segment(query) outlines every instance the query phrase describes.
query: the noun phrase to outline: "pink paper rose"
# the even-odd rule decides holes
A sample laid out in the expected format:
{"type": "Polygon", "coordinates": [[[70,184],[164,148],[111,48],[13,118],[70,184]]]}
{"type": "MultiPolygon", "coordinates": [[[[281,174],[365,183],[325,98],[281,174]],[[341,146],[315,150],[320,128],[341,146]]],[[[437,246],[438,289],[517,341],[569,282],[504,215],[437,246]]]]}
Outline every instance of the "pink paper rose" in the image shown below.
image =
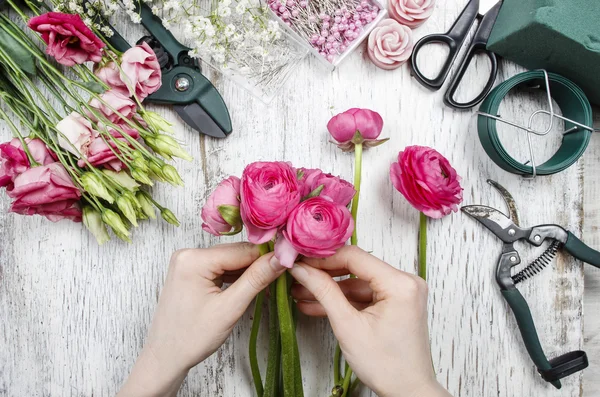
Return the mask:
{"type": "Polygon", "coordinates": [[[41,34],[42,39],[48,44],[46,51],[47,54],[54,57],[59,63],[68,66],[72,66],[76,64],[82,64],[88,61],[100,62],[102,58],[102,50],[105,46],[102,40],[95,35],[85,24],[79,15],[67,14],[55,12],[51,12],[29,19],[28,25],[31,29],[41,34]]]}
{"type": "Polygon", "coordinates": [[[389,5],[388,9],[391,17],[401,24],[414,29],[422,24],[432,15],[435,4],[435,0],[389,0],[389,5]]]}
{"type": "Polygon", "coordinates": [[[391,165],[390,174],[391,180],[394,186],[415,208],[431,218],[440,218],[458,210],[458,205],[462,202],[463,190],[460,184],[461,179],[445,157],[432,148],[419,146],[409,146],[399,153],[397,162],[391,165]]]}
{"type": "Polygon", "coordinates": [[[224,219],[222,214],[218,208],[222,206],[228,206],[231,208],[239,208],[240,204],[240,178],[231,176],[221,182],[215,190],[209,197],[202,209],[201,216],[203,221],[202,228],[207,232],[217,236],[230,232],[235,228],[241,229],[241,219],[235,219],[236,222],[232,222],[232,218],[228,220],[235,225],[232,225],[224,219]]]}
{"type": "Polygon", "coordinates": [[[356,142],[353,142],[356,132],[360,132],[361,137],[359,141],[368,147],[375,146],[382,143],[387,140],[377,140],[383,128],[383,119],[377,112],[367,109],[352,108],[331,118],[327,125],[328,130],[332,136],[337,142],[338,147],[345,151],[352,151],[356,142]]]}
{"type": "MultiPolygon", "coordinates": [[[[30,162],[25,152],[19,139],[15,138],[9,142],[0,144],[0,187],[7,187],[10,191],[13,187],[13,181],[19,175],[27,171],[31,166],[30,162]]],[[[25,138],[25,142],[30,153],[34,160],[40,165],[46,165],[55,162],[54,154],[49,150],[43,141],[37,138],[33,139],[25,138]]]]}
{"type": "Polygon", "coordinates": [[[240,196],[241,194],[241,204],[240,208],[242,220],[248,231],[248,240],[255,244],[265,243],[274,237],[278,228],[286,222],[289,214],[301,200],[301,187],[298,181],[296,170],[287,162],[256,162],[247,166],[242,174],[240,196]]]}
{"type": "Polygon", "coordinates": [[[291,268],[299,254],[309,257],[322,258],[333,255],[337,249],[341,248],[351,236],[354,229],[354,223],[350,211],[343,205],[337,204],[322,197],[315,197],[302,202],[290,213],[287,223],[275,245],[275,255],[283,266],[291,268]]]}
{"type": "Polygon", "coordinates": [[[130,91],[130,95],[136,95],[141,101],[149,95],[155,92],[161,87],[162,81],[162,75],[160,65],[154,52],[148,44],[145,42],[128,50],[123,54],[121,63],[122,73],[121,78],[127,85],[130,91]]]}
{"type": "Polygon", "coordinates": [[[368,41],[368,53],[369,57],[374,64],[380,68],[387,70],[392,70],[398,68],[410,58],[414,45],[412,37],[412,30],[408,27],[400,24],[392,19],[385,19],[370,33],[368,41]]]}
{"type": "Polygon", "coordinates": [[[79,205],[80,191],[73,183],[67,171],[58,161],[47,165],[34,167],[17,176],[14,181],[14,188],[7,193],[14,200],[9,211],[25,215],[32,215],[36,214],[44,216],[54,222],[64,219],[69,219],[76,222],[81,222],[81,210],[79,205]]]}
{"type": "MultiPolygon", "coordinates": [[[[122,121],[121,117],[114,111],[116,111],[122,115],[126,119],[131,119],[136,113],[136,103],[128,97],[115,90],[110,90],[99,96],[106,104],[97,98],[93,98],[90,102],[90,106],[99,110],[101,114],[105,116],[110,122],[115,123],[122,121]]],[[[92,120],[97,121],[96,116],[90,113],[89,115],[92,120]]]]}
{"type": "Polygon", "coordinates": [[[335,203],[347,206],[353,198],[356,192],[354,186],[350,183],[340,178],[327,173],[323,173],[321,170],[315,169],[305,169],[303,168],[299,170],[303,173],[301,181],[302,189],[302,196],[304,197],[322,185],[323,189],[318,196],[329,199],[335,203]]]}
{"type": "Polygon", "coordinates": [[[110,61],[105,65],[101,67],[94,69],[94,74],[102,81],[110,87],[110,89],[120,93],[125,96],[131,96],[126,84],[123,81],[121,77],[121,72],[118,66],[114,61],[110,61]]]}

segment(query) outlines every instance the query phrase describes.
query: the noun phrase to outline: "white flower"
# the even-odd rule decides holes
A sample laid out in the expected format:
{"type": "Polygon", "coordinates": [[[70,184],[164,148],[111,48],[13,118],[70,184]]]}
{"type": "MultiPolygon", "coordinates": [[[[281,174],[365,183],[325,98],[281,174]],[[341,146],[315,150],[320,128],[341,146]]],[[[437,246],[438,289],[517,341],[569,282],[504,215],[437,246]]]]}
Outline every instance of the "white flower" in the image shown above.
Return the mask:
{"type": "Polygon", "coordinates": [[[223,63],[225,60],[225,55],[220,53],[217,53],[213,54],[213,60],[218,63],[223,63]]]}
{"type": "Polygon", "coordinates": [[[157,7],[156,5],[151,8],[152,12],[154,15],[158,15],[160,11],[158,7],[158,5],[157,7]]]}
{"type": "Polygon", "coordinates": [[[219,7],[217,12],[219,16],[224,17],[228,17],[230,14],[231,16],[231,8],[227,7],[219,7]]]}
{"type": "Polygon", "coordinates": [[[224,33],[226,37],[230,37],[235,33],[236,27],[232,24],[230,24],[226,26],[224,30],[224,33]]]}
{"type": "Polygon", "coordinates": [[[247,5],[244,3],[240,2],[236,7],[236,12],[238,15],[242,15],[246,12],[247,8],[247,5]]]}
{"type": "Polygon", "coordinates": [[[271,20],[268,23],[268,31],[271,33],[277,32],[279,30],[279,26],[278,22],[271,20]]]}
{"type": "Polygon", "coordinates": [[[205,35],[208,37],[213,37],[215,34],[216,33],[214,28],[211,24],[211,26],[207,26],[204,31],[205,35]]]}
{"type": "Polygon", "coordinates": [[[221,0],[219,6],[220,7],[228,7],[230,5],[232,1],[230,0],[221,0]]]}
{"type": "Polygon", "coordinates": [[[258,45],[253,48],[253,52],[258,55],[260,55],[264,52],[264,48],[262,46],[258,45]]]}
{"type": "Polygon", "coordinates": [[[163,20],[162,23],[165,28],[166,29],[170,29],[171,26],[169,21],[165,20],[163,20]]]}

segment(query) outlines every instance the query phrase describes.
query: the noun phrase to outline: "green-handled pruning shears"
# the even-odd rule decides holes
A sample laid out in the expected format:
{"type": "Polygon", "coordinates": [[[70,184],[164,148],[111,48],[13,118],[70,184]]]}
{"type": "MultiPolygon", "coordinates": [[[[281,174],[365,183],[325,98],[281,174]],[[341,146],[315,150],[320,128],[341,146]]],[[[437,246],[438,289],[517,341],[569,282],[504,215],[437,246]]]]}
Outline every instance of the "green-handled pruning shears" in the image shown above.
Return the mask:
{"type": "MultiPolygon", "coordinates": [[[[160,89],[146,98],[144,102],[172,105],[179,115],[188,125],[204,134],[219,138],[224,138],[232,132],[232,127],[229,112],[220,94],[207,78],[202,74],[197,60],[189,56],[190,49],[184,46],[174,38],[171,32],[164,27],[160,18],[154,15],[148,6],[140,2],[137,11],[141,18],[141,23],[151,35],[142,37],[138,43],[143,41],[149,44],[156,54],[162,70],[162,85],[160,89]]],[[[111,26],[107,25],[113,32],[113,36],[107,39],[116,50],[123,52],[132,46],[111,26]]]]}
{"type": "Polygon", "coordinates": [[[520,227],[515,203],[510,193],[496,182],[488,180],[491,185],[498,189],[503,196],[509,208],[510,217],[491,207],[480,205],[471,205],[460,208],[462,211],[477,220],[504,242],[500,258],[496,268],[496,280],[500,287],[502,294],[508,303],[513,312],[528,352],[543,379],[557,388],[561,388],[561,379],[587,367],[588,363],[586,353],[582,351],[573,351],[548,360],[542,348],[528,304],[515,285],[534,276],[550,263],[562,247],[574,257],[596,267],[600,267],[600,253],[585,244],[570,232],[557,225],[541,225],[528,228],[520,227]],[[550,244],[543,254],[516,274],[511,275],[511,269],[522,262],[513,244],[519,240],[524,240],[535,246],[541,246],[545,240],[549,240],[550,244]]]}

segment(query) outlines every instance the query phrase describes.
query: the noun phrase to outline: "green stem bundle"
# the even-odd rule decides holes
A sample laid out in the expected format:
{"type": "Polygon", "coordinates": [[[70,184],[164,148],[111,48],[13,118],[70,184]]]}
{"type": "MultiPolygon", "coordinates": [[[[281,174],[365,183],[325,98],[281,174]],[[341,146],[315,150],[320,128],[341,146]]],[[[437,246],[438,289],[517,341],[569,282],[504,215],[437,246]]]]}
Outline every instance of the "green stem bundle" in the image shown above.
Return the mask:
{"type": "Polygon", "coordinates": [[[419,263],[418,274],[423,280],[427,280],[427,220],[427,216],[422,212],[420,213],[419,232],[419,253],[418,251],[419,259],[419,263]]]}

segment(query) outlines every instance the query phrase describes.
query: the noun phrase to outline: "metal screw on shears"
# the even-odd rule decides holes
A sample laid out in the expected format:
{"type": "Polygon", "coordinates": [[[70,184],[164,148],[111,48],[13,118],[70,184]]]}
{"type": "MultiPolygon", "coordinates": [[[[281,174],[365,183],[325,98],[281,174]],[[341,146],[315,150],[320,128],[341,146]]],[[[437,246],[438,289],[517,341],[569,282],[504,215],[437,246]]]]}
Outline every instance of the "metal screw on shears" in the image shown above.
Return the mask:
{"type": "Polygon", "coordinates": [[[534,241],[539,242],[541,239],[540,235],[536,235],[535,237],[534,235],[534,241]]]}
{"type": "Polygon", "coordinates": [[[516,232],[515,231],[514,229],[510,229],[508,232],[508,233],[510,236],[514,236],[516,232]]]}
{"type": "Polygon", "coordinates": [[[176,90],[182,92],[187,91],[190,87],[190,81],[185,77],[181,77],[176,80],[175,85],[176,90]]]}
{"type": "Polygon", "coordinates": [[[510,261],[514,263],[514,262],[518,261],[517,260],[516,256],[511,256],[510,259],[510,261]]]}

